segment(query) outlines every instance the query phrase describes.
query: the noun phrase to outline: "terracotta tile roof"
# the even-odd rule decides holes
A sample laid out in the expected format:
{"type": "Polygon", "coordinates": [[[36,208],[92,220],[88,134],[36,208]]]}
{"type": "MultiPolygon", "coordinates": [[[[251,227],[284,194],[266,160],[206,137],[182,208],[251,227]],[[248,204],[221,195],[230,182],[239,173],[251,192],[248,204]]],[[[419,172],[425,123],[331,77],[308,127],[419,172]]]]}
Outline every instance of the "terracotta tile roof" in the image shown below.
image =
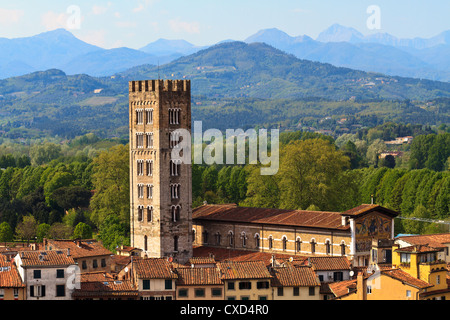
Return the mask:
{"type": "Polygon", "coordinates": [[[358,280],[354,279],[353,280],[349,280],[337,282],[328,283],[329,290],[334,294],[336,298],[342,297],[349,294],[350,293],[354,292],[356,289],[357,281],[358,280]]]}
{"type": "Polygon", "coordinates": [[[344,256],[340,257],[333,257],[329,256],[331,257],[311,257],[307,259],[311,262],[311,263],[315,271],[320,271],[343,270],[350,270],[351,266],[350,262],[347,257],[344,256]]]}
{"type": "Polygon", "coordinates": [[[111,263],[118,265],[124,266],[128,265],[131,261],[131,256],[127,256],[113,255],[111,258],[111,263]]]}
{"type": "Polygon", "coordinates": [[[81,282],[97,282],[110,281],[114,280],[114,278],[112,274],[105,272],[88,272],[86,273],[82,273],[80,274],[81,278],[81,282]]]}
{"type": "Polygon", "coordinates": [[[150,258],[146,259],[142,259],[132,262],[132,266],[137,274],[138,278],[145,279],[177,279],[177,274],[173,272],[171,263],[166,260],[168,259],[162,258],[150,258]]]}
{"type": "Polygon", "coordinates": [[[450,242],[450,233],[444,233],[442,234],[419,235],[413,236],[402,236],[395,239],[397,240],[401,240],[406,242],[412,245],[428,245],[436,248],[441,247],[446,247],[445,244],[449,244],[450,242]]]}
{"type": "Polygon", "coordinates": [[[436,252],[444,250],[442,246],[437,248],[426,245],[414,245],[406,247],[396,249],[395,252],[401,252],[420,253],[436,252]]]}
{"type": "Polygon", "coordinates": [[[200,220],[247,223],[273,225],[285,225],[301,227],[348,230],[350,226],[342,226],[341,213],[337,212],[310,211],[298,210],[269,209],[259,208],[239,207],[235,205],[204,205],[193,209],[193,220],[200,220]]]}
{"type": "Polygon", "coordinates": [[[52,247],[52,250],[65,250],[70,249],[70,253],[73,258],[77,259],[85,257],[90,257],[99,256],[112,255],[112,252],[105,248],[103,246],[101,243],[95,240],[48,240],[48,247],[52,247]]]}
{"type": "Polygon", "coordinates": [[[399,213],[376,204],[363,204],[359,206],[346,211],[341,214],[344,216],[358,216],[373,212],[375,211],[387,214],[394,217],[398,215],[399,213]]]}
{"type": "Polygon", "coordinates": [[[431,287],[433,287],[434,286],[429,283],[424,281],[410,275],[406,272],[400,269],[391,269],[389,270],[383,270],[382,269],[381,274],[385,275],[419,289],[423,289],[431,287]]]}
{"type": "Polygon", "coordinates": [[[99,272],[89,273],[81,274],[81,288],[74,291],[72,295],[74,297],[100,297],[123,296],[138,296],[138,291],[130,280],[116,280],[111,274],[107,273],[99,272]]]}
{"type": "Polygon", "coordinates": [[[271,269],[271,273],[273,277],[272,282],[272,286],[277,287],[303,287],[320,286],[320,283],[315,273],[311,267],[305,266],[299,266],[295,267],[288,263],[283,267],[275,267],[271,269]]]}
{"type": "Polygon", "coordinates": [[[211,264],[215,264],[216,262],[214,258],[212,257],[193,257],[188,260],[189,265],[195,264],[196,265],[211,264]]]}
{"type": "Polygon", "coordinates": [[[26,267],[37,266],[41,267],[50,266],[67,266],[76,264],[72,256],[67,256],[67,251],[58,250],[54,250],[48,251],[26,251],[20,253],[20,258],[22,262],[22,266],[26,268],[26,267]]]}
{"type": "Polygon", "coordinates": [[[278,260],[283,261],[288,261],[291,257],[296,261],[302,261],[308,258],[307,257],[301,256],[294,256],[291,254],[274,253],[255,251],[234,249],[220,248],[204,246],[194,246],[193,249],[194,256],[199,257],[208,257],[213,256],[216,262],[228,260],[231,261],[263,261],[265,264],[267,266],[271,264],[271,260],[273,256],[278,260]]]}
{"type": "Polygon", "coordinates": [[[8,259],[5,257],[0,256],[0,288],[20,288],[25,287],[23,282],[13,261],[8,259]]]}
{"type": "Polygon", "coordinates": [[[222,273],[222,279],[226,280],[241,279],[270,279],[271,277],[266,265],[263,261],[225,261],[223,262],[219,262],[217,265],[222,273]]]}
{"type": "Polygon", "coordinates": [[[196,267],[192,268],[177,268],[175,272],[178,274],[178,278],[177,285],[181,286],[202,285],[223,285],[220,275],[220,271],[215,267],[196,267]]]}

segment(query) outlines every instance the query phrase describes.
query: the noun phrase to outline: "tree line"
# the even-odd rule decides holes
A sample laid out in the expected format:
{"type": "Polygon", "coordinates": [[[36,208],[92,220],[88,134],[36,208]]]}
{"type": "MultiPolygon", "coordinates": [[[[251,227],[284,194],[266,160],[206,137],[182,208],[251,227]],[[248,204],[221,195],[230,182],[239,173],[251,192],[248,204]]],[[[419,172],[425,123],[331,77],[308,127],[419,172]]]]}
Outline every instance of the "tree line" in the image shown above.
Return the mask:
{"type": "MultiPolygon", "coordinates": [[[[445,132],[437,134],[432,138],[427,134],[416,136],[413,143],[407,146],[410,160],[392,166],[377,160],[377,151],[370,151],[372,144],[379,139],[375,133],[338,140],[328,136],[298,131],[281,133],[280,138],[280,166],[276,175],[264,176],[260,174],[260,165],[211,165],[193,164],[192,169],[192,184],[193,208],[206,203],[235,203],[242,206],[256,207],[330,211],[344,211],[364,203],[374,202],[400,212],[402,216],[444,220],[448,219],[450,214],[450,173],[448,169],[449,149],[442,146],[449,134],[445,132]],[[436,159],[448,165],[427,167],[436,159]],[[434,159],[432,150],[438,150],[434,159]]],[[[106,141],[90,136],[77,139],[64,146],[48,143],[32,146],[25,154],[30,160],[23,165],[16,160],[25,155],[4,156],[17,161],[0,170],[0,242],[16,240],[39,241],[44,237],[53,238],[99,238],[111,251],[120,244],[129,245],[129,146],[119,141],[106,141]]],[[[411,220],[399,220],[396,231],[411,233],[440,232],[442,225],[423,223],[411,220]]],[[[3,151],[13,150],[5,147],[3,151]]]]}

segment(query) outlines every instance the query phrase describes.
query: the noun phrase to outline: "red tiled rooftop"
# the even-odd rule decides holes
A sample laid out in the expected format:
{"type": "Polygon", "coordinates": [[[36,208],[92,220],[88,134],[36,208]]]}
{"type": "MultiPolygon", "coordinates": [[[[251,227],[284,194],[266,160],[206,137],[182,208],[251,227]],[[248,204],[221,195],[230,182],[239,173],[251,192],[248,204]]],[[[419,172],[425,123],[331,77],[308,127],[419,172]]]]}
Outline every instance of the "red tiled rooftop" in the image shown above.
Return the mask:
{"type": "Polygon", "coordinates": [[[146,259],[142,259],[132,262],[132,268],[135,268],[135,271],[139,278],[144,279],[176,279],[177,275],[172,271],[172,267],[171,263],[164,258],[150,258],[146,259]]]}
{"type": "Polygon", "coordinates": [[[178,275],[177,285],[181,286],[202,285],[223,285],[220,275],[220,271],[215,267],[198,267],[192,268],[186,267],[188,268],[177,268],[176,272],[178,275]]]}
{"type": "Polygon", "coordinates": [[[271,277],[266,265],[263,261],[225,261],[223,262],[219,262],[217,265],[222,273],[222,279],[226,280],[239,279],[270,279],[271,277]]]}
{"type": "Polygon", "coordinates": [[[193,220],[204,220],[230,222],[235,222],[272,225],[285,225],[301,227],[349,230],[349,226],[342,226],[342,222],[341,213],[337,212],[314,211],[296,210],[273,209],[241,207],[229,205],[205,205],[198,207],[193,210],[193,220]]]}
{"type": "Polygon", "coordinates": [[[319,286],[320,284],[315,272],[311,267],[305,266],[299,266],[295,267],[288,263],[287,262],[286,266],[272,268],[271,273],[273,277],[272,286],[277,287],[304,287],[319,286]]]}
{"type": "Polygon", "coordinates": [[[450,233],[443,233],[441,234],[418,235],[412,236],[404,236],[396,238],[396,240],[401,240],[411,244],[412,245],[428,245],[432,247],[438,248],[439,247],[444,247],[447,245],[444,245],[450,243],[450,233]]]}
{"type": "Polygon", "coordinates": [[[394,211],[381,206],[376,204],[363,204],[361,205],[346,211],[341,214],[344,216],[357,216],[362,215],[376,211],[387,214],[394,217],[398,215],[398,213],[394,211]]]}
{"type": "Polygon", "coordinates": [[[381,273],[382,274],[398,280],[411,286],[421,289],[429,288],[434,286],[429,283],[424,281],[410,275],[406,272],[400,269],[391,269],[389,270],[382,270],[381,273]]]}
{"type": "Polygon", "coordinates": [[[99,242],[95,240],[48,240],[48,248],[52,247],[52,250],[65,250],[70,249],[70,253],[74,259],[85,257],[90,257],[99,256],[112,255],[112,252],[107,249],[99,242]]]}
{"type": "Polygon", "coordinates": [[[25,287],[24,283],[23,283],[21,278],[13,261],[10,260],[5,257],[0,255],[0,288],[16,288],[25,287]]]}
{"type": "Polygon", "coordinates": [[[25,267],[37,266],[41,267],[50,266],[67,266],[76,264],[72,256],[68,256],[67,251],[55,250],[50,251],[26,251],[20,253],[20,258],[22,262],[22,266],[25,267]]]}
{"type": "Polygon", "coordinates": [[[334,257],[328,256],[330,257],[312,257],[308,258],[312,265],[314,269],[315,270],[320,271],[343,270],[350,270],[351,266],[350,262],[347,257],[344,256],[340,257],[334,257]]]}

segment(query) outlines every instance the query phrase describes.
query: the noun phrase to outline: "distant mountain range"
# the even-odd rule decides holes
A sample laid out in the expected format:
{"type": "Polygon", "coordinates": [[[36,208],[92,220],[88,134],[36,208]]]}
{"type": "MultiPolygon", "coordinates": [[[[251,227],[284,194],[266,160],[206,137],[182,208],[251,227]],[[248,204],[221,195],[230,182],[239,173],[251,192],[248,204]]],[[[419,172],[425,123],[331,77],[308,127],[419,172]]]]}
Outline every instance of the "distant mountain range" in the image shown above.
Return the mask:
{"type": "MultiPolygon", "coordinates": [[[[203,120],[206,128],[248,128],[258,126],[282,125],[286,128],[297,128],[298,123],[317,123],[326,117],[352,118],[352,124],[361,126],[374,125],[388,121],[431,125],[449,122],[450,83],[385,75],[357,70],[301,59],[264,43],[223,42],[159,66],[147,64],[134,67],[107,77],[95,77],[85,74],[69,75],[56,68],[0,80],[0,128],[3,138],[37,139],[48,135],[70,138],[90,132],[94,132],[103,137],[119,136],[125,138],[128,134],[128,81],[139,79],[190,79],[192,83],[193,120],[203,120]]],[[[134,51],[121,50],[125,57],[134,51]]],[[[103,52],[105,58],[115,49],[103,52]]]]}
{"type": "MultiPolygon", "coordinates": [[[[291,36],[278,29],[268,29],[262,30],[243,41],[247,43],[262,42],[300,58],[363,71],[382,73],[386,75],[419,78],[443,81],[450,81],[450,30],[431,38],[399,39],[384,32],[365,36],[355,29],[336,24],[323,31],[315,40],[308,36],[291,36]]],[[[128,48],[105,49],[83,42],[64,29],[59,29],[30,37],[10,39],[0,38],[0,79],[55,68],[62,70],[69,75],[85,73],[91,76],[109,76],[140,65],[164,65],[182,57],[190,55],[209,47],[195,45],[183,40],[174,40],[160,39],[137,50],[128,48]]],[[[233,41],[224,39],[223,43],[233,41]]]]}

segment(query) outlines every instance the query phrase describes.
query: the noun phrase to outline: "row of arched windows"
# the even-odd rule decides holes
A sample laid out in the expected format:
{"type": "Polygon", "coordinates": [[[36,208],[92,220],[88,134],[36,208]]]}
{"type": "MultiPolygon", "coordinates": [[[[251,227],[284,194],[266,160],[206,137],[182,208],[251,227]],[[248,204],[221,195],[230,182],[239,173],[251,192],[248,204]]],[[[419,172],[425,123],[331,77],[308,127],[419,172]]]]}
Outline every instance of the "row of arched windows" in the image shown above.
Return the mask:
{"type": "MultiPolygon", "coordinates": [[[[318,244],[316,240],[313,238],[308,242],[303,242],[298,236],[295,242],[295,252],[309,252],[313,254],[316,253],[316,249],[318,244]]],[[[210,244],[220,246],[224,245],[222,242],[222,237],[220,232],[216,232],[213,238],[213,242],[210,243],[210,237],[209,232],[205,230],[202,234],[202,244],[210,244]]],[[[242,248],[248,248],[248,237],[246,233],[242,232],[239,236],[240,244],[242,248]]],[[[234,235],[233,231],[229,231],[227,235],[226,246],[233,247],[235,246],[234,241],[234,235]]],[[[256,233],[253,238],[254,244],[254,249],[261,249],[261,240],[260,235],[256,233]]],[[[327,239],[324,244],[325,246],[325,253],[328,255],[332,254],[332,245],[331,241],[327,239]]],[[[286,236],[283,236],[281,240],[282,244],[281,251],[288,251],[288,240],[286,236]]],[[[267,239],[267,245],[269,250],[275,249],[274,244],[274,238],[270,235],[267,239]]],[[[343,240],[340,245],[340,255],[346,255],[346,246],[343,240]]],[[[193,241],[195,241],[195,228],[193,231],[193,241]]]]}
{"type": "MultiPolygon", "coordinates": [[[[148,223],[153,221],[153,207],[151,206],[143,207],[145,206],[138,206],[137,209],[137,220],[142,223],[145,219],[148,223]]],[[[171,207],[171,218],[172,222],[176,222],[180,221],[181,215],[181,206],[179,205],[174,205],[172,206],[171,207]]]]}

